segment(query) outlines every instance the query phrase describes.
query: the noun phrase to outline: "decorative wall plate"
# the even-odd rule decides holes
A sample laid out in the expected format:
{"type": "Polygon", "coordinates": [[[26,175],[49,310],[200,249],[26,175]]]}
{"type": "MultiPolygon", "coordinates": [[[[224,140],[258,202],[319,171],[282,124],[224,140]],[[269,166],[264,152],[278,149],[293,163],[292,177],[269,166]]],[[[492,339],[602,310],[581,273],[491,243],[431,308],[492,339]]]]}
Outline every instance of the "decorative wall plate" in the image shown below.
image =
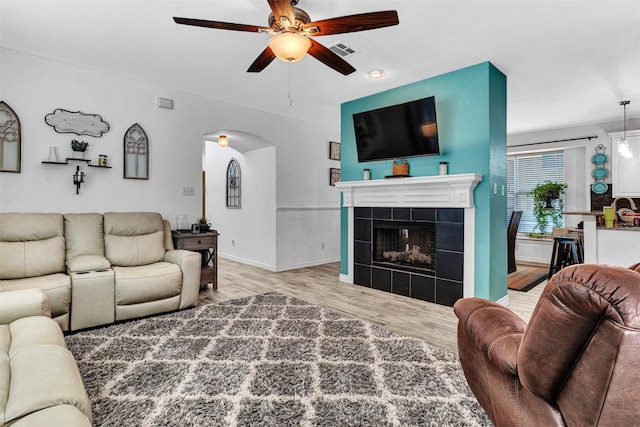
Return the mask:
{"type": "Polygon", "coordinates": [[[598,152],[592,156],[592,163],[597,164],[595,165],[607,163],[608,160],[608,155],[602,152],[598,152]]]}
{"type": "Polygon", "coordinates": [[[602,194],[606,193],[608,189],[608,185],[604,182],[597,182],[593,184],[592,184],[591,188],[594,193],[597,194],[602,194]]]}
{"type": "Polygon", "coordinates": [[[597,180],[601,180],[607,177],[609,173],[607,168],[603,167],[596,167],[592,172],[592,177],[597,180]]]}

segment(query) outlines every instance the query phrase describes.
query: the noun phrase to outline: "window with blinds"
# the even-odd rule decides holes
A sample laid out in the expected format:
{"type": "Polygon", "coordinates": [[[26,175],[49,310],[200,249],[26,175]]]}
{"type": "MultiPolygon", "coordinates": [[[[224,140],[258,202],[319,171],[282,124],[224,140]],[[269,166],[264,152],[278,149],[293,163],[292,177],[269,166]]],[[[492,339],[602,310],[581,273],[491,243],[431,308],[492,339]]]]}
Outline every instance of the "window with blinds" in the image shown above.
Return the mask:
{"type": "MultiPolygon", "coordinates": [[[[536,223],[533,213],[533,200],[528,194],[535,186],[546,181],[565,182],[564,161],[564,155],[562,151],[532,154],[512,155],[507,156],[507,224],[511,216],[512,211],[519,210],[523,212],[520,222],[518,231],[526,233],[534,230],[536,223]]],[[[550,224],[546,232],[550,233],[554,224],[550,224]]]]}

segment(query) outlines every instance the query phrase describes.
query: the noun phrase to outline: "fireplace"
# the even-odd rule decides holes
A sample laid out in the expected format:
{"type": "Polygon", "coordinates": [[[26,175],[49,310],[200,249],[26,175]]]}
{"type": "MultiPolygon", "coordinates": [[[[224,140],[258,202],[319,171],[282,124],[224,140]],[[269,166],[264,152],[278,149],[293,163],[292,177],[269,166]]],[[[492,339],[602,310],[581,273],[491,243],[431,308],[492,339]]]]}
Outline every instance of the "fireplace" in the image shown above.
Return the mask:
{"type": "MultiPolygon", "coordinates": [[[[475,225],[474,188],[482,179],[482,175],[470,173],[466,174],[428,176],[360,181],[343,181],[336,183],[343,195],[343,206],[347,208],[347,231],[345,238],[347,248],[340,276],[341,281],[450,306],[459,298],[475,296],[475,225]],[[406,228],[406,222],[412,223],[412,227],[426,225],[431,227],[431,266],[419,265],[417,270],[415,264],[379,259],[378,251],[374,250],[375,236],[373,227],[381,221],[396,222],[400,230],[406,228]]],[[[410,238],[402,245],[403,231],[396,231],[394,235],[400,234],[400,247],[386,252],[409,252],[415,244],[426,255],[427,239],[424,235],[410,238]],[[422,243],[414,243],[417,239],[422,243]]]]}
{"type": "Polygon", "coordinates": [[[421,223],[398,221],[373,221],[373,264],[381,267],[385,267],[434,275],[436,262],[435,227],[433,223],[421,223]]]}

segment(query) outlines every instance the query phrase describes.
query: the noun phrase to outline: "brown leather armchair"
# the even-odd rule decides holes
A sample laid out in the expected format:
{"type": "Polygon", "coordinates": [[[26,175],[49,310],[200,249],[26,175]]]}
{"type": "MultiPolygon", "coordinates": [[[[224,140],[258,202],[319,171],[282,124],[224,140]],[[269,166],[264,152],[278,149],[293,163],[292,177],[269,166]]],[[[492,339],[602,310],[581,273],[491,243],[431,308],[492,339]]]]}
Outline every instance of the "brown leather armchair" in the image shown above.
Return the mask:
{"type": "Polygon", "coordinates": [[[458,319],[458,346],[460,361],[470,387],[491,420],[497,426],[627,426],[640,424],[640,263],[629,268],[584,264],[567,267],[554,275],[544,290],[528,324],[504,306],[478,298],[459,299],[453,307],[458,319]]]}

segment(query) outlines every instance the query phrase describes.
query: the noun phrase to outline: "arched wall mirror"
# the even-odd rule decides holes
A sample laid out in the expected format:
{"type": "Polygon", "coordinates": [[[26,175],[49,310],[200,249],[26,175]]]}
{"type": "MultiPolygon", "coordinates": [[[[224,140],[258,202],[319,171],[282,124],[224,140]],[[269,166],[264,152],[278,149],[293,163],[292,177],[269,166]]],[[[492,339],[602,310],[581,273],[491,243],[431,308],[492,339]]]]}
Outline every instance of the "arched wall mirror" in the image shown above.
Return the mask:
{"type": "Polygon", "coordinates": [[[226,176],[226,206],[229,208],[240,208],[241,197],[240,199],[241,181],[240,166],[238,162],[235,158],[232,158],[228,164],[226,176]]]}
{"type": "Polygon", "coordinates": [[[10,106],[3,101],[0,101],[0,172],[12,172],[19,173],[21,170],[21,128],[19,119],[17,115],[10,106]]]}
{"type": "Polygon", "coordinates": [[[136,123],[127,130],[124,137],[124,179],[138,179],[149,180],[149,141],[146,133],[140,125],[136,123]]]}

